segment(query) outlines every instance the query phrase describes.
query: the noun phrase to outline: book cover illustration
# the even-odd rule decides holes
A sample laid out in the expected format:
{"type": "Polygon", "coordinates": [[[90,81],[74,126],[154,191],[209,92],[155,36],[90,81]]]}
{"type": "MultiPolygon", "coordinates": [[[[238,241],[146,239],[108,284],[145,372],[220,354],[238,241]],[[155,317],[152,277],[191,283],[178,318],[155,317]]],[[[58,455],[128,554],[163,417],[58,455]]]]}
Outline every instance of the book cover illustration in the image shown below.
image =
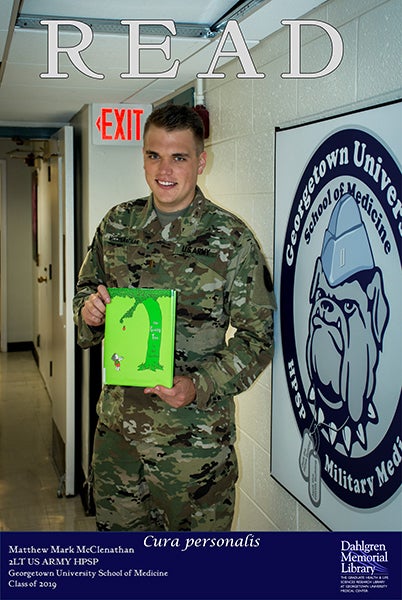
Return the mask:
{"type": "Polygon", "coordinates": [[[176,290],[136,288],[108,288],[111,300],[106,306],[104,349],[104,383],[111,385],[150,387],[161,385],[168,387],[173,387],[175,329],[176,313],[176,290]]]}

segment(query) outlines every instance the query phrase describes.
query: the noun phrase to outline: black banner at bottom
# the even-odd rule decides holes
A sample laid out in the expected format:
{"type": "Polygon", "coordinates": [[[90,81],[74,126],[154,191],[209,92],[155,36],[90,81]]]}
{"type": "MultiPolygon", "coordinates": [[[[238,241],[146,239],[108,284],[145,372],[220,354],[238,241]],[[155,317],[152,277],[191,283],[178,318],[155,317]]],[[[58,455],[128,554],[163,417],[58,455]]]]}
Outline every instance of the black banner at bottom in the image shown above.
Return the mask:
{"type": "Polygon", "coordinates": [[[76,600],[227,600],[333,600],[359,597],[368,600],[400,600],[402,596],[401,573],[402,534],[398,532],[294,533],[243,532],[239,533],[132,533],[6,532],[1,534],[1,600],[57,599],[76,600]]]}

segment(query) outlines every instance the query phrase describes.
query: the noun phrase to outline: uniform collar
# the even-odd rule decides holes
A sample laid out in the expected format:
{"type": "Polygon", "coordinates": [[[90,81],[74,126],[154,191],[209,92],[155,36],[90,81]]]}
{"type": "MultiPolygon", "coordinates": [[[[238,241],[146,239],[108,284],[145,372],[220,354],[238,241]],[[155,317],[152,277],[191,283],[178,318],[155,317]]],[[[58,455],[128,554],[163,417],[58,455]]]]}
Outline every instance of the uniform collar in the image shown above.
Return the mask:
{"type": "Polygon", "coordinates": [[[143,229],[148,231],[151,235],[160,236],[167,241],[176,241],[181,237],[187,237],[197,229],[198,223],[205,206],[206,199],[200,188],[197,186],[193,200],[182,217],[175,220],[163,228],[161,225],[153,205],[153,194],[150,194],[144,207],[141,225],[143,229]]]}

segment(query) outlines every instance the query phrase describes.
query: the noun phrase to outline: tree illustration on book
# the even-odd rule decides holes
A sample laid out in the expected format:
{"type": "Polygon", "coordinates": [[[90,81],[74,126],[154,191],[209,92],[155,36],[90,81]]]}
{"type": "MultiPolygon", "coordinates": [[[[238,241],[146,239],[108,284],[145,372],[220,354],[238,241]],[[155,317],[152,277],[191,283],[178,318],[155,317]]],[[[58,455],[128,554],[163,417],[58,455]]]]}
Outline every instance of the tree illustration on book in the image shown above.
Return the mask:
{"type": "Polygon", "coordinates": [[[142,370],[149,369],[153,371],[159,370],[163,370],[164,367],[159,363],[160,355],[162,328],[162,312],[158,300],[160,297],[171,296],[170,290],[161,290],[158,294],[158,298],[150,297],[149,290],[143,289],[138,289],[138,293],[132,306],[120,319],[120,323],[124,323],[125,319],[131,318],[139,305],[143,305],[147,312],[149,320],[149,331],[147,349],[145,362],[138,366],[138,370],[142,370]]]}
{"type": "Polygon", "coordinates": [[[147,387],[159,384],[172,388],[173,382],[176,294],[174,290],[161,290],[141,288],[108,288],[111,300],[106,309],[104,349],[104,367],[105,383],[113,385],[142,386],[147,387]]]}

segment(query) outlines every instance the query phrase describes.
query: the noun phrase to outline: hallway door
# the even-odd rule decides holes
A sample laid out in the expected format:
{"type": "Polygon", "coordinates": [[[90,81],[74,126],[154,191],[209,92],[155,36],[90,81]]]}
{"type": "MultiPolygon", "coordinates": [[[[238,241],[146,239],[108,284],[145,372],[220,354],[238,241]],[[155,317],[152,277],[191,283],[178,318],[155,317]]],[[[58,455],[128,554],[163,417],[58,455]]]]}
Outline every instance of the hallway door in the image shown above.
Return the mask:
{"type": "Polygon", "coordinates": [[[45,167],[47,171],[47,181],[44,181],[45,172],[41,174],[39,190],[38,213],[38,239],[39,253],[38,280],[38,330],[40,335],[39,362],[40,370],[48,388],[52,403],[52,415],[55,432],[53,452],[56,463],[59,467],[64,469],[66,495],[75,495],[75,395],[74,326],[72,318],[72,301],[75,283],[74,256],[74,226],[73,163],[73,127],[66,126],[55,134],[49,142],[49,157],[45,167]]]}

